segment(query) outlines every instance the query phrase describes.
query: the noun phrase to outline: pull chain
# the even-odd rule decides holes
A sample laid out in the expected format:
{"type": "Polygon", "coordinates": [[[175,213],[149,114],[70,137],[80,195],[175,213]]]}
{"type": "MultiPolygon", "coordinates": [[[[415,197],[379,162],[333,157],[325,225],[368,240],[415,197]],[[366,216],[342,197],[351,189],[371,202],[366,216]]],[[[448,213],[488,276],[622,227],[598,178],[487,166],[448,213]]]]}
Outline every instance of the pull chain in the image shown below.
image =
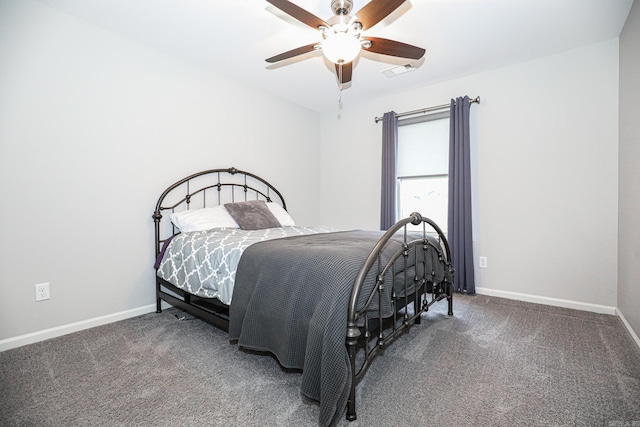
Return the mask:
{"type": "Polygon", "coordinates": [[[338,75],[339,83],[338,81],[339,93],[338,102],[340,109],[342,106],[342,98],[341,98],[343,86],[343,64],[341,61],[338,65],[338,75]]]}

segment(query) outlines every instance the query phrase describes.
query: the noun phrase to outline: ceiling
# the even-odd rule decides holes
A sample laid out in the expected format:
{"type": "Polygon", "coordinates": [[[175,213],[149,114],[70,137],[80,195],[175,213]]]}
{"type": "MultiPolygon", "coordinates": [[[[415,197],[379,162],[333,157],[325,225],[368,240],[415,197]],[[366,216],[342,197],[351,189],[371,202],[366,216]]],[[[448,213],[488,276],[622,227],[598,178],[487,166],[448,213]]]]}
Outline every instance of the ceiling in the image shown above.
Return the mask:
{"type": "MultiPolygon", "coordinates": [[[[427,53],[422,60],[412,61],[365,52],[354,62],[352,83],[340,94],[333,66],[318,51],[276,64],[267,64],[265,59],[285,51],[321,40],[318,32],[290,17],[263,0],[38,0],[43,3],[130,39],[271,93],[318,112],[336,109],[340,95],[343,103],[363,103],[368,99],[455,77],[466,75],[571,49],[614,38],[619,35],[634,0],[408,0],[385,19],[364,33],[399,41],[425,48],[427,53]],[[416,64],[417,70],[387,78],[381,71],[408,63],[416,64]]],[[[296,4],[326,21],[332,15],[329,0],[292,0],[296,4]]],[[[363,7],[369,0],[354,0],[354,12],[363,7]]]]}

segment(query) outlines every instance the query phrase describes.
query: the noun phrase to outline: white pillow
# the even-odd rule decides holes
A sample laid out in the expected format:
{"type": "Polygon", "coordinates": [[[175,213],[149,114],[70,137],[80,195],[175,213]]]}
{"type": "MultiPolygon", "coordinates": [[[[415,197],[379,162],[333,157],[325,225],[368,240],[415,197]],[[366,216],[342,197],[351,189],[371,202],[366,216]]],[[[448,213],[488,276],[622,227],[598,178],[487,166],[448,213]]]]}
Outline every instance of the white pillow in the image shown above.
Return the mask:
{"type": "Polygon", "coordinates": [[[214,207],[178,212],[171,214],[170,218],[173,224],[182,232],[204,231],[216,228],[239,228],[238,224],[231,216],[224,206],[216,206],[214,207]]]}
{"type": "Polygon", "coordinates": [[[276,218],[280,223],[282,227],[296,226],[293,218],[289,214],[280,204],[272,202],[265,203],[271,212],[276,218]]]}

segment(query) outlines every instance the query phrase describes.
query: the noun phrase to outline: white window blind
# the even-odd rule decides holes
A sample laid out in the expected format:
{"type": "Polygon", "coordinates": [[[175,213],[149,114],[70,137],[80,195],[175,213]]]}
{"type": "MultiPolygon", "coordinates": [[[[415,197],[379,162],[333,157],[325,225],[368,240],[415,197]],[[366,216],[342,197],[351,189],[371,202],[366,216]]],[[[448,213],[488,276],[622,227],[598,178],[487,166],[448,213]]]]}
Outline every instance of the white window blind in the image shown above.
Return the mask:
{"type": "Polygon", "coordinates": [[[449,142],[449,119],[448,112],[446,117],[435,118],[428,121],[417,122],[401,121],[398,130],[398,142],[397,177],[403,177],[448,174],[449,142]]]}
{"type": "Polygon", "coordinates": [[[418,212],[437,222],[446,234],[448,203],[449,124],[449,113],[445,112],[428,116],[404,120],[399,123],[398,134],[398,146],[396,172],[398,185],[397,192],[397,200],[398,218],[403,218],[414,212],[418,212]]]}

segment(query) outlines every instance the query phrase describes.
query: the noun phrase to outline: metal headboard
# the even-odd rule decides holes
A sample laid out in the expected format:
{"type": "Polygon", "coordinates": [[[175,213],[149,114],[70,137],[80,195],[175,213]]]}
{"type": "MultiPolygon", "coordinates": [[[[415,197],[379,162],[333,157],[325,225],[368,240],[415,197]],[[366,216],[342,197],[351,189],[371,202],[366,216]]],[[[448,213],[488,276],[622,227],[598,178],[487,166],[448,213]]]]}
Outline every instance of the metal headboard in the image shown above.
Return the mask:
{"type": "Polygon", "coordinates": [[[202,171],[186,177],[169,186],[159,197],[155,210],[152,216],[155,224],[155,255],[159,254],[163,243],[178,232],[168,218],[164,218],[162,213],[165,211],[176,212],[193,209],[216,206],[231,202],[253,200],[262,200],[279,203],[286,209],[286,204],[280,192],[268,182],[254,174],[231,167],[226,169],[214,169],[202,171]]]}

